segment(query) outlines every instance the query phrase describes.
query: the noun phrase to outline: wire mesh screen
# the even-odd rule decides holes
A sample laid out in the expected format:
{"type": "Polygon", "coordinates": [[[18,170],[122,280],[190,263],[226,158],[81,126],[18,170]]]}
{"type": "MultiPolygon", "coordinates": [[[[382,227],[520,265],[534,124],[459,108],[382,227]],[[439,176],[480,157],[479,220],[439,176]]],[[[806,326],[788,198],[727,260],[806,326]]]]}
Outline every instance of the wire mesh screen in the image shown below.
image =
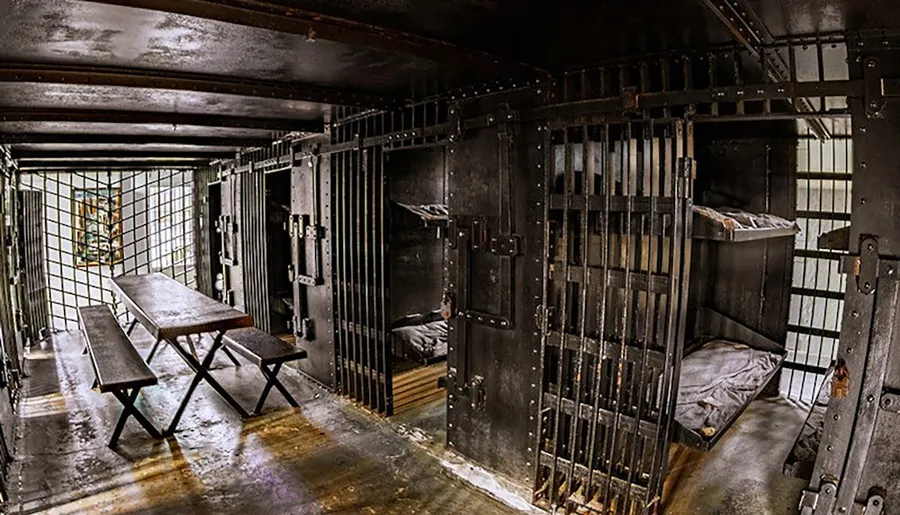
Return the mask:
{"type": "MultiPolygon", "coordinates": [[[[191,287],[196,286],[193,234],[193,170],[153,170],[133,172],[106,172],[38,173],[22,175],[20,187],[25,190],[42,192],[44,197],[43,221],[46,273],[51,326],[55,332],[78,329],[77,307],[102,303],[115,304],[115,298],[108,286],[108,278],[125,275],[161,272],[191,287]]],[[[121,317],[125,314],[121,305],[117,311],[121,317]]]]}
{"type": "Polygon", "coordinates": [[[820,247],[820,236],[850,225],[852,190],[852,139],[817,140],[813,139],[801,139],[798,146],[797,221],[801,229],[796,239],[787,345],[788,354],[781,385],[782,393],[793,399],[812,402],[835,355],[839,341],[846,283],[846,276],[840,271],[840,258],[848,253],[847,243],[841,241],[838,250],[823,240],[820,247]]]}

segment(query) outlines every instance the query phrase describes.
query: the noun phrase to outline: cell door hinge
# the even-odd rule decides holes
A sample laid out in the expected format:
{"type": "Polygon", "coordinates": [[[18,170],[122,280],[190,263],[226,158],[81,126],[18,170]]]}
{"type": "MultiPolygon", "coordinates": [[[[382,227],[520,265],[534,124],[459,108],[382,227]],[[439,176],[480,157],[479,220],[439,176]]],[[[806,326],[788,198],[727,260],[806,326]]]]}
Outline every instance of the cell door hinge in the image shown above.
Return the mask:
{"type": "Polygon", "coordinates": [[[879,252],[878,239],[873,236],[865,235],[860,238],[859,258],[857,272],[857,287],[860,292],[867,295],[871,294],[875,292],[879,273],[879,252]]]}
{"type": "Polygon", "coordinates": [[[882,119],[886,116],[886,105],[884,92],[885,88],[885,84],[881,75],[878,58],[870,57],[863,62],[863,85],[864,91],[865,111],[867,118],[882,119]]]}
{"type": "Polygon", "coordinates": [[[805,490],[801,496],[800,507],[800,515],[826,514],[831,515],[835,502],[837,490],[837,485],[833,482],[825,482],[821,488],[821,492],[814,492],[810,490],[805,490]]]}

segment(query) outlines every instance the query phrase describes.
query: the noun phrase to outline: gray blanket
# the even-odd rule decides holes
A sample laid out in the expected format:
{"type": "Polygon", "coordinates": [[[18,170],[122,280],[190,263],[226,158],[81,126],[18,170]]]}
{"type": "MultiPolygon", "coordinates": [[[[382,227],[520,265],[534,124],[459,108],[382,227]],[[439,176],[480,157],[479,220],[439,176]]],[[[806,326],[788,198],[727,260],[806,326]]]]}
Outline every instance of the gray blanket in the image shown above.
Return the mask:
{"type": "Polygon", "coordinates": [[[780,357],[771,353],[753,349],[745,345],[724,340],[713,340],[685,358],[682,363],[675,419],[685,427],[710,437],[720,430],[727,421],[763,383],[766,378],[778,365],[780,357]]]}
{"type": "Polygon", "coordinates": [[[392,333],[397,337],[404,341],[406,345],[415,349],[418,354],[424,358],[431,358],[443,356],[447,355],[448,324],[446,320],[442,319],[421,324],[413,325],[408,325],[392,329],[392,333]]]}

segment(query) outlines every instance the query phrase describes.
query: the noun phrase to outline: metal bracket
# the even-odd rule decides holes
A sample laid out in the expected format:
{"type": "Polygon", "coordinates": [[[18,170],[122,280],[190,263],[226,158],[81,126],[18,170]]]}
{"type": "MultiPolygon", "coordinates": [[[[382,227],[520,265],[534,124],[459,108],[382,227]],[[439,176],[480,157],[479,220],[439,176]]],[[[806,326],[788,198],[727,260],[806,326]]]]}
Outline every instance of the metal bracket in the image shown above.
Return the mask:
{"type": "Polygon", "coordinates": [[[521,253],[521,236],[519,235],[513,234],[500,237],[492,237],[490,240],[490,244],[489,248],[491,253],[503,256],[515,257],[521,253]]]}
{"type": "Polygon", "coordinates": [[[885,109],[886,105],[883,90],[883,83],[879,68],[879,62],[877,58],[870,57],[865,59],[863,72],[865,111],[868,118],[883,119],[886,115],[885,109]]]}
{"type": "Polygon", "coordinates": [[[637,110],[639,106],[638,87],[626,87],[621,89],[622,107],[625,112],[633,112],[637,110]]]}
{"type": "Polygon", "coordinates": [[[457,104],[451,104],[448,113],[449,132],[448,137],[449,141],[453,143],[460,141],[463,132],[462,125],[462,117],[460,111],[460,106],[457,104]]]}
{"type": "Polygon", "coordinates": [[[291,282],[297,282],[300,284],[308,286],[316,286],[324,283],[323,279],[319,276],[318,257],[318,241],[324,238],[324,227],[318,226],[309,222],[308,215],[292,214],[290,220],[290,236],[298,240],[297,251],[301,252],[302,245],[299,245],[301,241],[308,239],[315,241],[315,245],[316,253],[313,266],[314,270],[312,275],[301,274],[292,264],[289,268],[289,275],[291,282]]]}
{"type": "Polygon", "coordinates": [[[884,502],[884,498],[880,495],[876,494],[869,497],[864,511],[865,515],[879,515],[882,513],[884,502]]]}
{"type": "Polygon", "coordinates": [[[823,485],[820,492],[814,492],[807,490],[803,492],[800,503],[800,515],[812,515],[816,513],[826,514],[830,515],[834,507],[837,490],[837,486],[835,483],[826,481],[823,485]]]}
{"type": "Polygon", "coordinates": [[[880,405],[883,410],[894,413],[900,413],[900,391],[886,388],[882,393],[880,405]]]}
{"type": "Polygon", "coordinates": [[[475,217],[472,222],[471,247],[472,251],[478,251],[487,247],[489,235],[488,234],[487,220],[483,217],[475,217]]]}
{"type": "Polygon", "coordinates": [[[468,310],[463,314],[468,321],[503,329],[513,329],[513,324],[507,317],[498,316],[474,310],[468,310]]]}
{"type": "Polygon", "coordinates": [[[869,295],[875,292],[878,276],[879,264],[878,241],[876,237],[872,236],[862,236],[860,241],[859,260],[859,267],[857,275],[857,287],[860,292],[866,295],[869,295]]]}

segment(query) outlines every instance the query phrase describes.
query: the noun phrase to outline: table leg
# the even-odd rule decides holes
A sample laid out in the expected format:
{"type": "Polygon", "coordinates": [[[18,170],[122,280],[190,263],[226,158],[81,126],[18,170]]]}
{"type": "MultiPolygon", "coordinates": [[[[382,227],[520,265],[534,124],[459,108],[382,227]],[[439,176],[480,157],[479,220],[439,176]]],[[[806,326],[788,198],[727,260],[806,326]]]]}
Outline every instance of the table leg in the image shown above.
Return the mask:
{"type": "Polygon", "coordinates": [[[138,322],[138,318],[134,318],[131,323],[130,323],[126,332],[127,337],[128,336],[132,336],[131,335],[138,322]]]}
{"type": "Polygon", "coordinates": [[[173,435],[186,406],[199,383],[204,380],[236,411],[244,418],[249,418],[250,414],[215,380],[209,372],[210,367],[216,352],[222,345],[222,340],[224,333],[220,333],[216,337],[210,350],[202,363],[197,362],[193,355],[185,349],[176,341],[170,340],[171,344],[196,373],[165,435],[173,435]]]}
{"type": "Polygon", "coordinates": [[[163,340],[164,339],[157,339],[145,361],[149,365],[154,356],[157,351],[160,344],[163,340]]]}

